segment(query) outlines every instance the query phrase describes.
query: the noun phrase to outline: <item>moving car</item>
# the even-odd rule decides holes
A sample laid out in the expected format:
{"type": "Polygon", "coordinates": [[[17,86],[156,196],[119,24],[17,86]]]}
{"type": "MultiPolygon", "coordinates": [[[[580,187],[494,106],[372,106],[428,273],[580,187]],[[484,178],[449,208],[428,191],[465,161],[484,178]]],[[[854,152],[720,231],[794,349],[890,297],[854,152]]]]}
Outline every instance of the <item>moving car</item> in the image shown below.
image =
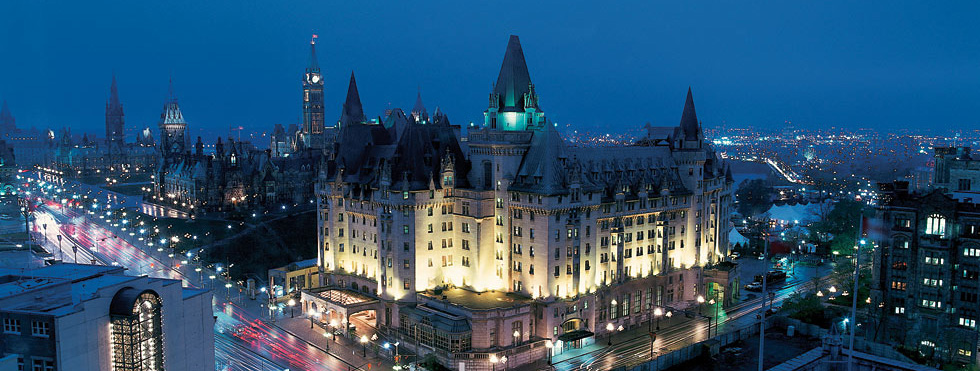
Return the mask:
{"type": "Polygon", "coordinates": [[[757,291],[761,292],[762,290],[762,283],[760,282],[753,282],[744,286],[744,289],[750,291],[757,291]]]}

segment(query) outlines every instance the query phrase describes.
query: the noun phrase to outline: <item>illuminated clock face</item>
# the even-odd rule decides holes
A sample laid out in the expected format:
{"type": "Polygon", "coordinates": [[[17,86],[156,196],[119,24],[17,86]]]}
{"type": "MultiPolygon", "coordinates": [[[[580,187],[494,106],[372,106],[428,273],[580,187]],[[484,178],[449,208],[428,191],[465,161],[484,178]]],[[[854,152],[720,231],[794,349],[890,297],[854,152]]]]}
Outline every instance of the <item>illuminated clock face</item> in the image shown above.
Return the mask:
{"type": "Polygon", "coordinates": [[[318,83],[320,81],[320,77],[319,74],[313,74],[311,78],[311,81],[314,83],[318,83]]]}

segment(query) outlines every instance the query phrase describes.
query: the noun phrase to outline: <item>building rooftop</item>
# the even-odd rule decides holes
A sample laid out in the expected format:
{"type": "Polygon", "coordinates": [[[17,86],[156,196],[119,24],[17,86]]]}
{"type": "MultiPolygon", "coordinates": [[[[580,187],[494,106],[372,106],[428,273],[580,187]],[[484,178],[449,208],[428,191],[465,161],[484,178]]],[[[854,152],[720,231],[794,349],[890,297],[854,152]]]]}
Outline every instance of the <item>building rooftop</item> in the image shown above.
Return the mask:
{"type": "Polygon", "coordinates": [[[445,300],[452,304],[474,310],[485,310],[503,308],[508,308],[530,303],[532,300],[528,297],[513,293],[502,292],[498,291],[476,292],[460,288],[449,288],[443,290],[438,294],[432,290],[428,290],[419,294],[434,300],[439,301],[445,300]]]}

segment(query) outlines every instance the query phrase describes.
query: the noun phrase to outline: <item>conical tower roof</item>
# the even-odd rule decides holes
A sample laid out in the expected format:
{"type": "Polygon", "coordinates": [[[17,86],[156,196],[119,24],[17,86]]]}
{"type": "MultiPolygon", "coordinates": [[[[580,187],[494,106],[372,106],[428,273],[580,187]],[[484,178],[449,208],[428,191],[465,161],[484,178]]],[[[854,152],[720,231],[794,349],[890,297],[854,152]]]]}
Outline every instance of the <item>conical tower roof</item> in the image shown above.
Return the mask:
{"type": "Polygon", "coordinates": [[[417,98],[415,104],[412,109],[411,113],[418,123],[428,122],[428,115],[426,110],[422,101],[420,89],[417,94],[417,98]]]}
{"type": "Polygon", "coordinates": [[[342,108],[342,113],[339,122],[340,126],[350,125],[348,124],[365,122],[366,118],[364,114],[356,84],[354,73],[352,72],[345,102],[342,108]]]}
{"type": "Polygon", "coordinates": [[[684,108],[680,122],[680,127],[682,130],[686,140],[698,140],[700,136],[701,130],[696,114],[692,91],[690,87],[689,87],[684,108]]]}
{"type": "Polygon", "coordinates": [[[110,97],[109,101],[110,107],[115,107],[120,106],[120,102],[119,98],[116,78],[113,73],[112,80],[110,90],[110,97]]]}
{"type": "Polygon", "coordinates": [[[524,110],[524,95],[529,91],[529,87],[531,82],[523,51],[518,36],[511,35],[507,46],[502,64],[497,81],[494,87],[494,92],[500,101],[499,106],[500,111],[517,111],[519,112],[524,110]]]}

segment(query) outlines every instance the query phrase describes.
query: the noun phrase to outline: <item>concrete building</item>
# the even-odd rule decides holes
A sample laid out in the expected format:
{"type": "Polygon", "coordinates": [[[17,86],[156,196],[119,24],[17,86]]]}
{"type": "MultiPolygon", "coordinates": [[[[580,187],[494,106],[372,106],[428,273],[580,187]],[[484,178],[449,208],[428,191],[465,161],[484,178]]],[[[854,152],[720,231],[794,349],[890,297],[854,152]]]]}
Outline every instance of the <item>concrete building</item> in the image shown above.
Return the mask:
{"type": "Polygon", "coordinates": [[[970,147],[936,147],[935,152],[935,167],[933,176],[933,187],[956,193],[973,194],[977,200],[980,200],[980,159],[972,159],[970,147]]]}
{"type": "Polygon", "coordinates": [[[81,371],[122,370],[215,370],[213,329],[214,319],[211,307],[212,294],[205,290],[183,289],[179,280],[126,276],[121,267],[70,264],[58,264],[31,270],[0,268],[0,317],[3,327],[0,337],[0,357],[15,355],[23,370],[77,370],[81,371]]]}
{"type": "Polygon", "coordinates": [[[730,172],[703,136],[689,89],[678,127],[648,128],[648,136],[628,147],[578,148],[566,142],[542,111],[518,38],[511,35],[481,128],[470,128],[466,139],[439,109],[429,118],[419,97],[411,115],[394,108],[381,123],[366,122],[353,76],[341,117],[339,139],[317,183],[320,289],[303,293],[303,304],[342,324],[358,311],[374,311],[378,330],[403,339],[402,345],[432,354],[450,368],[491,369],[490,359],[508,358],[510,368],[543,358],[549,348],[555,353],[587,344],[610,333],[605,328],[632,328],[652,319],[654,308],[676,309],[693,305],[698,294],[727,303],[732,282],[707,284],[702,271],[727,257],[732,183],[730,172]]]}
{"type": "Polygon", "coordinates": [[[879,185],[881,201],[878,217],[884,227],[884,233],[874,256],[872,303],[879,304],[872,311],[872,317],[878,319],[875,329],[878,341],[901,345],[918,351],[939,362],[978,365],[978,338],[977,321],[980,317],[980,219],[979,199],[957,198],[940,190],[923,193],[910,192],[907,181],[879,185]]]}

